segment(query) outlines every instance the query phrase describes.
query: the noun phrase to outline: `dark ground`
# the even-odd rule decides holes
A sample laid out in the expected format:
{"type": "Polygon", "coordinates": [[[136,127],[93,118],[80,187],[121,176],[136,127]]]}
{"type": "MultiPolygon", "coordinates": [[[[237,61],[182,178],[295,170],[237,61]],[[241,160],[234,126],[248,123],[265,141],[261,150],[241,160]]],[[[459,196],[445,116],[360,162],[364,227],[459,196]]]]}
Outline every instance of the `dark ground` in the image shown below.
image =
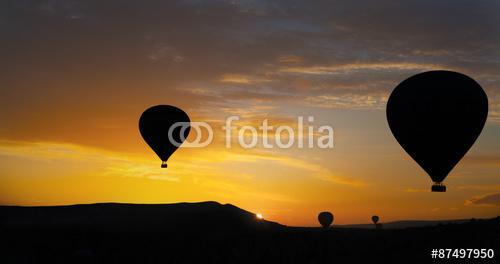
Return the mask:
{"type": "Polygon", "coordinates": [[[399,229],[381,229],[333,228],[326,230],[319,228],[299,228],[282,226],[276,223],[256,219],[253,214],[231,205],[223,205],[213,202],[190,204],[150,205],[104,204],[49,207],[20,207],[0,206],[0,234],[3,245],[0,249],[0,263],[185,263],[402,263],[500,263],[500,218],[443,224],[435,226],[399,229]],[[440,261],[431,259],[432,248],[493,248],[498,255],[493,259],[474,259],[464,262],[456,260],[440,261]]]}

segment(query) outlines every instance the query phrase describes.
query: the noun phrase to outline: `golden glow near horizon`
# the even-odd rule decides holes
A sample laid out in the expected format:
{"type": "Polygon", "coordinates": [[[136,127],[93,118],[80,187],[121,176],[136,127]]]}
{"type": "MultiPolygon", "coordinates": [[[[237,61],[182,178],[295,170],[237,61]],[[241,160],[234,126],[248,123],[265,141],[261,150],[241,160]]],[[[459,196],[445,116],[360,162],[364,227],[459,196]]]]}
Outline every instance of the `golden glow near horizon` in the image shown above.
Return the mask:
{"type": "Polygon", "coordinates": [[[194,1],[135,2],[128,5],[116,5],[120,12],[82,1],[79,5],[66,5],[59,1],[47,1],[45,5],[27,4],[0,6],[11,15],[2,21],[3,41],[0,82],[0,205],[53,205],[102,202],[163,203],[212,201],[228,203],[286,225],[317,226],[317,212],[332,211],[336,224],[369,223],[374,213],[386,221],[409,219],[458,219],[492,217],[500,215],[500,73],[496,59],[499,53],[497,33],[500,23],[497,7],[470,3],[475,9],[456,4],[471,14],[459,18],[439,6],[425,7],[425,3],[401,11],[405,19],[385,12],[402,8],[398,3],[365,3],[362,17],[356,11],[359,5],[346,1],[341,8],[309,3],[307,15],[282,5],[277,13],[273,6],[242,1],[213,4],[194,1]],[[477,142],[446,179],[447,193],[430,193],[430,178],[403,150],[392,136],[385,117],[385,105],[390,92],[399,82],[416,73],[435,69],[445,69],[463,72],[477,80],[489,95],[490,109],[487,123],[477,142]],[[143,141],[138,130],[138,118],[145,109],[156,104],[171,104],[186,110],[192,121],[207,121],[214,129],[214,142],[203,148],[179,148],[169,160],[167,169],[161,169],[159,159],[143,141]],[[314,116],[314,140],[320,139],[319,127],[327,125],[334,127],[334,148],[299,148],[297,136],[291,148],[267,148],[262,144],[267,137],[259,131],[256,148],[225,147],[225,118],[235,115],[241,117],[234,125],[260,127],[266,118],[271,126],[288,125],[298,132],[297,116],[314,116]],[[125,20],[120,14],[129,14],[125,20]]]}

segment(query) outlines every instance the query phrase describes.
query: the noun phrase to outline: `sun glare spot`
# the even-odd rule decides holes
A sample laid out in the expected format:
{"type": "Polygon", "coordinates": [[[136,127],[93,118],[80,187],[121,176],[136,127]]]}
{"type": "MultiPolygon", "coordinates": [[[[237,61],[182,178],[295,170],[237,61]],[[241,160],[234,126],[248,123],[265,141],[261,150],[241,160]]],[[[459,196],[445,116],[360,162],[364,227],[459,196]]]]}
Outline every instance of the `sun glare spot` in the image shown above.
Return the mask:
{"type": "Polygon", "coordinates": [[[261,213],[257,213],[256,215],[257,219],[260,219],[258,220],[263,219],[263,215],[261,213]]]}

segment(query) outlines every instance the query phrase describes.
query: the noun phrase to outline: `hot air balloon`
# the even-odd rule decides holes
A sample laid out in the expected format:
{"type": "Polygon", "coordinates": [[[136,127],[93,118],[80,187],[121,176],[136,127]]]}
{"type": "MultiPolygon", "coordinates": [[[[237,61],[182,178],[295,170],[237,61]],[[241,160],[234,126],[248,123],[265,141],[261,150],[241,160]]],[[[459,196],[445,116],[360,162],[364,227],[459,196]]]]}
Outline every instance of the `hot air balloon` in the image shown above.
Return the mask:
{"type": "Polygon", "coordinates": [[[379,216],[375,215],[371,217],[372,221],[376,226],[379,220],[379,216]]]}
{"type": "Polygon", "coordinates": [[[162,160],[161,168],[166,168],[168,159],[184,141],[188,136],[190,129],[190,120],[187,114],[182,110],[176,107],[168,105],[157,105],[145,110],[142,114],[139,120],[139,129],[142,136],[145,141],[158,156],[162,160]]]}
{"type": "Polygon", "coordinates": [[[332,223],[334,219],[334,217],[332,213],[328,212],[324,211],[326,212],[320,212],[318,215],[318,220],[320,224],[321,224],[323,228],[329,228],[332,223]]]}
{"type": "Polygon", "coordinates": [[[487,118],[488,110],[488,99],[486,94],[478,83],[466,75],[450,71],[430,71],[415,75],[403,81],[394,89],[389,98],[387,105],[386,114],[389,126],[394,136],[403,148],[429,175],[434,183],[431,190],[435,192],[445,192],[446,188],[442,183],[449,173],[471,147],[480,134],[487,118]]]}

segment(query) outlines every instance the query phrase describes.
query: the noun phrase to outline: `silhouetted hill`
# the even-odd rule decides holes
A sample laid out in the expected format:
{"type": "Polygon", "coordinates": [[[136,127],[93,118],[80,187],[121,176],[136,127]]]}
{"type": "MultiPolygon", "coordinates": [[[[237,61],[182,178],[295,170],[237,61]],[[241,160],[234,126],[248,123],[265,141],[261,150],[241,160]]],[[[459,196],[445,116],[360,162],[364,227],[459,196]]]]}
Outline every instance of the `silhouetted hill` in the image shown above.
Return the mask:
{"type": "Polygon", "coordinates": [[[83,228],[94,228],[133,229],[148,228],[171,229],[192,229],[209,228],[213,230],[238,228],[236,229],[272,227],[279,228],[279,224],[263,220],[257,220],[255,214],[246,211],[230,204],[222,204],[211,201],[206,202],[194,203],[159,204],[137,204],[107,203],[59,206],[24,207],[20,206],[0,206],[0,223],[2,227],[14,229],[19,228],[72,228],[76,227],[83,228]]]}
{"type": "MultiPolygon", "coordinates": [[[[434,263],[430,256],[432,248],[492,248],[498,256],[500,250],[500,218],[460,222],[443,223],[433,226],[398,229],[334,228],[328,229],[309,227],[287,227],[271,222],[256,219],[254,214],[228,204],[224,205],[214,202],[153,205],[119,204],[99,204],[44,207],[30,207],[0,206],[0,234],[4,246],[0,247],[0,263],[142,263],[229,263],[233,264],[250,263],[434,263]]],[[[498,258],[483,262],[469,262],[474,263],[499,263],[498,258]]],[[[395,224],[409,225],[403,221],[395,224]]],[[[443,263],[460,263],[456,262],[438,262],[443,263]]]]}

